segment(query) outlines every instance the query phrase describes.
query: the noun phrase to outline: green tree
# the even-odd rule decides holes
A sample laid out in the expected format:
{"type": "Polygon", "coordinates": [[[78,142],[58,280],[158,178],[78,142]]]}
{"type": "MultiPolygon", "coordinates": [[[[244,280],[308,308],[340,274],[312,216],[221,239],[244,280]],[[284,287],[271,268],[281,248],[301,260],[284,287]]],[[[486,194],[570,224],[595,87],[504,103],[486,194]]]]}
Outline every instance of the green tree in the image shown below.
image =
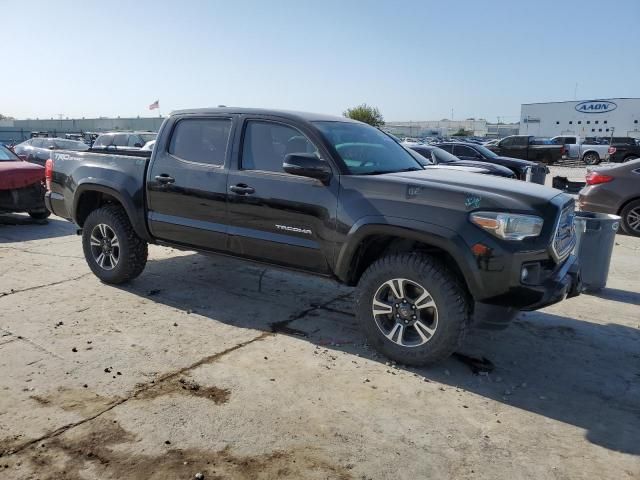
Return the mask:
{"type": "Polygon", "coordinates": [[[473,133],[462,128],[461,128],[455,133],[451,135],[454,136],[461,136],[459,137],[469,136],[473,133]]]}
{"type": "Polygon", "coordinates": [[[366,123],[375,127],[381,126],[385,124],[384,119],[377,107],[370,106],[365,103],[349,109],[343,112],[343,116],[366,123]]]}

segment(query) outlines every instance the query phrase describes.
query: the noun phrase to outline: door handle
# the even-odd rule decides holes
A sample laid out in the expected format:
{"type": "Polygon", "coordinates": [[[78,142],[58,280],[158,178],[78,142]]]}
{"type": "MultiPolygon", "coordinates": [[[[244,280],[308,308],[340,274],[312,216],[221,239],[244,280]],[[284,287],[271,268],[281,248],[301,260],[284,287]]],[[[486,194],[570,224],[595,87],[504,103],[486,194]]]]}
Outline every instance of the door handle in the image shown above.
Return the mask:
{"type": "Polygon", "coordinates": [[[160,183],[165,184],[175,183],[175,178],[172,177],[167,174],[163,174],[155,176],[155,180],[160,183]]]}
{"type": "Polygon", "coordinates": [[[229,189],[230,191],[239,195],[244,195],[253,194],[255,191],[255,189],[245,184],[236,184],[238,185],[231,186],[229,189]]]}

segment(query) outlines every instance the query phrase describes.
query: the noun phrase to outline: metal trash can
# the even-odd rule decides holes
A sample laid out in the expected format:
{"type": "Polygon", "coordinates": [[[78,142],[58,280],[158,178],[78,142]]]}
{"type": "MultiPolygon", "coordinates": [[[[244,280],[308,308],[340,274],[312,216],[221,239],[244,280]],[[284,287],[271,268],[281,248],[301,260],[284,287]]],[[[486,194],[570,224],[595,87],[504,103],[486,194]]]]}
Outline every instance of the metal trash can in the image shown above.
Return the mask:
{"type": "Polygon", "coordinates": [[[580,263],[581,277],[584,290],[594,292],[603,289],[606,285],[615,237],[620,224],[621,217],[615,215],[590,212],[576,212],[575,216],[576,244],[574,251],[578,258],[580,263]]]}

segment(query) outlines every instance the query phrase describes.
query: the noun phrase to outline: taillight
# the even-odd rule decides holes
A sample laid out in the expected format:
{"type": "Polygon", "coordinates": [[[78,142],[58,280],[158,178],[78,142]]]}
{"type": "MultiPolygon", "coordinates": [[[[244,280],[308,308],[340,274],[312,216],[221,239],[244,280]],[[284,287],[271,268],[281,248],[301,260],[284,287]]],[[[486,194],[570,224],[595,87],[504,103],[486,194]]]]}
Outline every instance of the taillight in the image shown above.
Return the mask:
{"type": "Polygon", "coordinates": [[[562,145],[560,153],[562,154],[560,155],[565,155],[566,153],[566,149],[565,145],[562,145]]]}
{"type": "Polygon", "coordinates": [[[608,149],[608,154],[611,155],[615,154],[616,150],[616,147],[610,146],[608,149]]]}
{"type": "Polygon", "coordinates": [[[47,191],[51,191],[51,184],[53,176],[53,160],[54,159],[50,158],[46,160],[45,165],[45,182],[47,191]]]}
{"type": "Polygon", "coordinates": [[[593,171],[587,173],[586,178],[586,185],[595,185],[609,182],[613,180],[613,177],[593,171]]]}

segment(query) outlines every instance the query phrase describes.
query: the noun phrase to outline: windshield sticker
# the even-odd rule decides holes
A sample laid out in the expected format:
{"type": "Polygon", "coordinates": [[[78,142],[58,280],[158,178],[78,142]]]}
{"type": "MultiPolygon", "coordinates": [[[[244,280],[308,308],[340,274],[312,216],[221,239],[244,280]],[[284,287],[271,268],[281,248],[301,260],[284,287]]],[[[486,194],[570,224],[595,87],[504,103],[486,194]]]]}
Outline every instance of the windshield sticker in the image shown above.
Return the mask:
{"type": "Polygon", "coordinates": [[[465,200],[465,205],[468,210],[476,209],[480,206],[481,198],[481,197],[474,195],[467,195],[466,199],[465,200]]]}

